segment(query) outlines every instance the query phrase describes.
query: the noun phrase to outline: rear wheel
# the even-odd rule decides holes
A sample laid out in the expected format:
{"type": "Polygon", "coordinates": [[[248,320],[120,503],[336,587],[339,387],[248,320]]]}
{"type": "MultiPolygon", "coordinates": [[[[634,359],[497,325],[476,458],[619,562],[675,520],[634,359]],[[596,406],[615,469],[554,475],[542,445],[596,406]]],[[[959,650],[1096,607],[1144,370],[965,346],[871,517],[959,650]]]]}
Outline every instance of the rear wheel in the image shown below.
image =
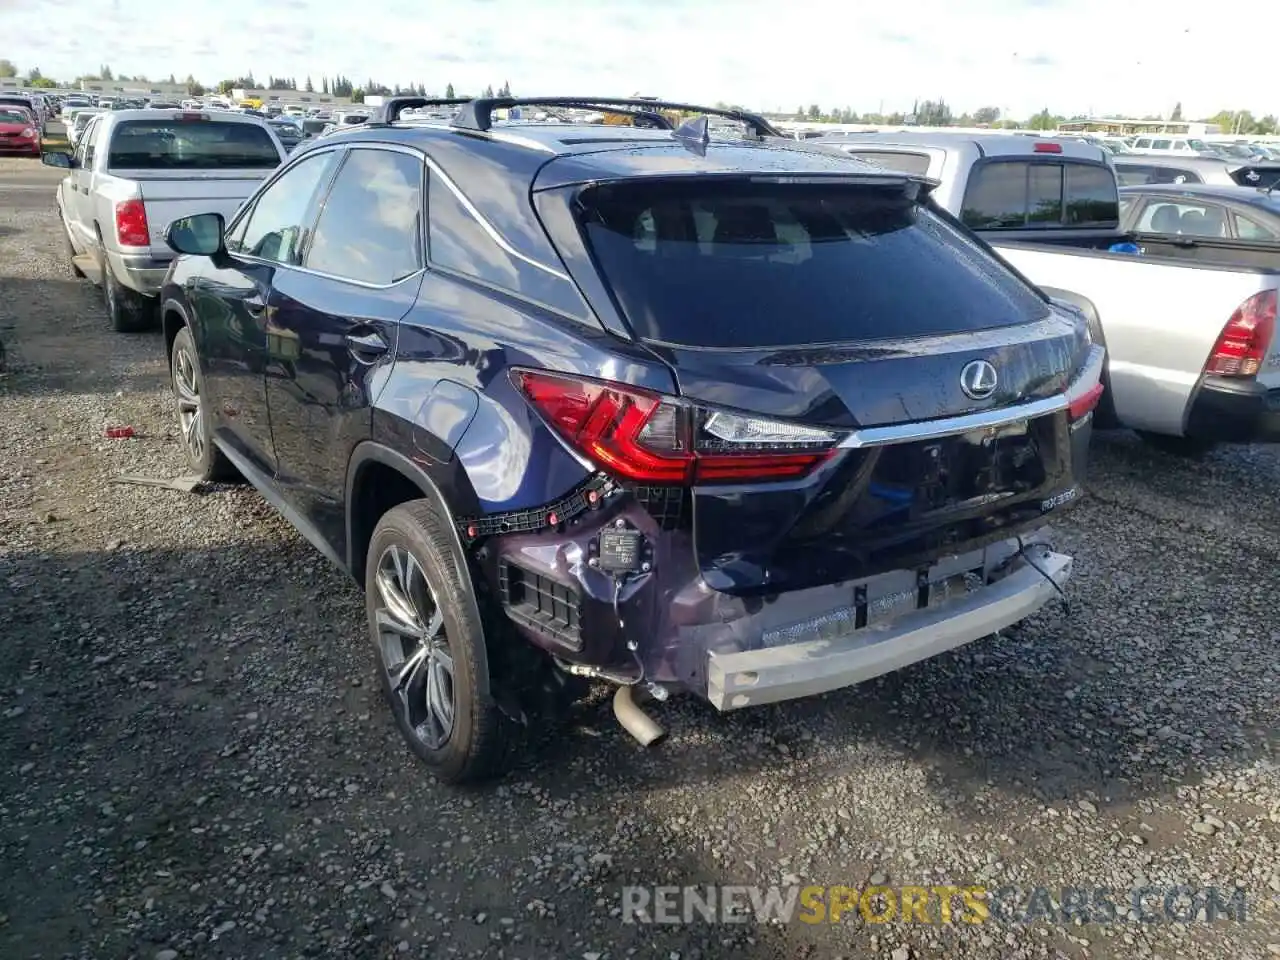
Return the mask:
{"type": "Polygon", "coordinates": [[[183,450],[189,468],[201,481],[216,482],[229,482],[239,478],[237,471],[212,441],[212,431],[202,395],[203,383],[194,342],[189,329],[184,326],[178,332],[174,340],[170,356],[171,379],[176,404],[183,450]]]}
{"type": "Polygon", "coordinates": [[[1194,459],[1202,458],[1218,445],[1213,441],[1181,436],[1173,436],[1153,433],[1146,431],[1136,431],[1141,439],[1148,445],[1157,450],[1176,456],[1194,459]]]}
{"type": "Polygon", "coordinates": [[[106,312],[113,329],[118,332],[138,332],[148,330],[154,326],[157,318],[157,304],[154,298],[145,296],[119,283],[112,272],[103,253],[100,266],[100,275],[106,312]]]}
{"type": "Polygon", "coordinates": [[[383,689],[399,730],[412,751],[444,782],[461,783],[488,777],[504,769],[513,725],[501,712],[493,698],[480,692],[488,684],[484,629],[467,599],[472,585],[461,580],[451,559],[446,525],[426,501],[416,499],[390,509],[379,521],[370,542],[366,567],[366,601],[368,625],[383,689]]]}

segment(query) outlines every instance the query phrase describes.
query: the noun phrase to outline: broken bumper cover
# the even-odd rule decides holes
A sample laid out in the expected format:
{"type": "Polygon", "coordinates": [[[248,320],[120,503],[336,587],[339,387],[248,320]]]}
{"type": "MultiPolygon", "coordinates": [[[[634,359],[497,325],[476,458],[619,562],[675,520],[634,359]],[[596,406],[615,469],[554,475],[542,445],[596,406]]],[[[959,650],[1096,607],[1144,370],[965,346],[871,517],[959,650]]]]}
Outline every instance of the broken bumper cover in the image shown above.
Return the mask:
{"type": "Polygon", "coordinates": [[[709,652],[707,663],[707,700],[722,711],[810,696],[858,684],[961,646],[1008,627],[1035,612],[1058,593],[1070,577],[1073,558],[1041,548],[1029,553],[1039,570],[1020,557],[1007,575],[962,597],[902,615],[889,622],[852,630],[839,636],[739,652],[709,652]]]}

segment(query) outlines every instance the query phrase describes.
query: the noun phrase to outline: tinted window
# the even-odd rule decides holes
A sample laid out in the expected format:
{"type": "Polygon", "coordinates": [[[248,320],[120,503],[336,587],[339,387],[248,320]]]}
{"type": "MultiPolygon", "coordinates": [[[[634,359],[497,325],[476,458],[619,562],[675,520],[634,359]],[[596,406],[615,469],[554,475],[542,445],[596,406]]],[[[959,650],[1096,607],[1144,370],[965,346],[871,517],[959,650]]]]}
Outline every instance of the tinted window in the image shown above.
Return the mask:
{"type": "Polygon", "coordinates": [[[587,241],[631,324],[641,338],[706,347],[759,347],[929,335],[1008,325],[1045,314],[1045,304],[1036,294],[948,222],[892,189],[808,184],[670,182],[604,185],[584,191],[579,211],[587,241]]]}
{"type": "Polygon", "coordinates": [[[390,284],[414,273],[422,267],[421,231],[423,162],[408,154],[383,150],[352,149],[341,169],[325,202],[306,255],[305,267],[335,276],[375,284],[390,284]]]}
{"type": "Polygon", "coordinates": [[[1265,166],[1247,165],[1231,172],[1230,176],[1238,185],[1255,187],[1262,189],[1280,184],[1280,166],[1265,166]]]}
{"type": "Polygon", "coordinates": [[[1144,138],[1137,140],[1134,145],[1135,149],[1145,149],[1151,147],[1151,140],[1144,138]]]}
{"type": "Polygon", "coordinates": [[[519,272],[514,262],[439,178],[433,177],[431,183],[429,226],[430,259],[444,267],[510,289],[519,289],[519,272]]]}
{"type": "Polygon", "coordinates": [[[1269,241],[1277,238],[1277,232],[1249,218],[1239,214],[1235,214],[1236,230],[1238,237],[1246,240],[1269,241]]]}
{"type": "Polygon", "coordinates": [[[1170,147],[1170,141],[1166,139],[1157,139],[1152,142],[1152,148],[1160,150],[1167,149],[1170,147]]]}
{"type": "Polygon", "coordinates": [[[1108,167],[1090,164],[1016,160],[998,160],[977,164],[971,173],[962,207],[961,219],[969,226],[978,229],[1050,228],[1064,226],[1111,226],[1118,223],[1119,215],[1115,178],[1108,167]]]}
{"type": "Polygon", "coordinates": [[[337,155],[334,151],[306,158],[291,168],[269,186],[258,198],[253,209],[228,241],[229,250],[288,264],[296,264],[303,235],[309,224],[311,206],[319,191],[328,180],[328,175],[337,155]]]}
{"type": "Polygon", "coordinates": [[[264,127],[254,123],[242,123],[213,120],[166,120],[129,120],[117,125],[111,138],[108,166],[115,169],[271,169],[280,163],[280,155],[271,137],[264,127]]]}
{"type": "Polygon", "coordinates": [[[1068,225],[1077,226],[1107,224],[1118,220],[1117,182],[1110,168],[1080,164],[1069,164],[1064,167],[1066,204],[1065,221],[1068,225]]]}
{"type": "Polygon", "coordinates": [[[896,170],[915,175],[927,176],[930,165],[930,158],[924,154],[902,152],[854,150],[850,152],[860,159],[874,163],[887,169],[896,170]]]}

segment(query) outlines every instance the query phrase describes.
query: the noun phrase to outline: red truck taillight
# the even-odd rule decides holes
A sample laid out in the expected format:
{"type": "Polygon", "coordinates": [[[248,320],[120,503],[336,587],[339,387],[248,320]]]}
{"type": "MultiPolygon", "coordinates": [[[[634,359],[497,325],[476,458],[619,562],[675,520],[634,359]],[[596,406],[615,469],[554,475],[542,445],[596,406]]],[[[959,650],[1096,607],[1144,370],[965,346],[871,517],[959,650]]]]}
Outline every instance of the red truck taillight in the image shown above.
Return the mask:
{"type": "Polygon", "coordinates": [[[117,203],[115,207],[115,220],[117,240],[121,246],[150,246],[150,233],[144,203],[139,199],[129,199],[117,203]]]}
{"type": "Polygon", "coordinates": [[[1273,290],[1265,290],[1251,296],[1233,313],[1216,342],[1204,370],[1207,375],[1238,377],[1253,377],[1259,372],[1275,331],[1277,308],[1277,293],[1273,290]]]}

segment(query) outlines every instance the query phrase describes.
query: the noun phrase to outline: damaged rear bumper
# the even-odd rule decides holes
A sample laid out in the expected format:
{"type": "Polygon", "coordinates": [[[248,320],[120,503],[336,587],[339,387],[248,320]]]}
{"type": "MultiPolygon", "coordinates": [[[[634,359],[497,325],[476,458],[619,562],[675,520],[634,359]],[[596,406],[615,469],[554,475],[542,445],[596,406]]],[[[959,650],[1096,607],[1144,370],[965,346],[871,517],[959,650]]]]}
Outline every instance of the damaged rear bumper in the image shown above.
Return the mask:
{"type": "Polygon", "coordinates": [[[1039,570],[1020,557],[1002,579],[933,607],[906,613],[886,623],[854,629],[836,636],[754,650],[709,653],[707,659],[707,699],[721,711],[815,695],[864,682],[963,645],[1006,628],[1035,612],[1058,593],[1053,584],[1064,587],[1071,573],[1072,557],[1041,548],[1028,551],[1039,570]]]}

